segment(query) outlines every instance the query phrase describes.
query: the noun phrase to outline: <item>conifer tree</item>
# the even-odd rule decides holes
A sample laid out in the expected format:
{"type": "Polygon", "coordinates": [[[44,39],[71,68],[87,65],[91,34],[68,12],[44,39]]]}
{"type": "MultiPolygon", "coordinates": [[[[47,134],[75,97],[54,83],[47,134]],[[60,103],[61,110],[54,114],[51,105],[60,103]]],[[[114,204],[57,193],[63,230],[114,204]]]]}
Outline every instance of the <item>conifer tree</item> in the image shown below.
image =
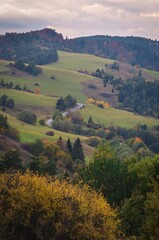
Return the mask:
{"type": "Polygon", "coordinates": [[[62,150],[66,149],[65,148],[63,140],[61,136],[60,136],[57,142],[57,143],[61,149],[62,150]]]}
{"type": "Polygon", "coordinates": [[[82,146],[79,138],[78,137],[73,146],[72,155],[73,160],[80,159],[82,161],[84,161],[85,156],[84,155],[82,146]]]}
{"type": "Polygon", "coordinates": [[[68,152],[72,154],[72,145],[69,137],[66,144],[67,148],[67,150],[70,151],[68,152]]]}

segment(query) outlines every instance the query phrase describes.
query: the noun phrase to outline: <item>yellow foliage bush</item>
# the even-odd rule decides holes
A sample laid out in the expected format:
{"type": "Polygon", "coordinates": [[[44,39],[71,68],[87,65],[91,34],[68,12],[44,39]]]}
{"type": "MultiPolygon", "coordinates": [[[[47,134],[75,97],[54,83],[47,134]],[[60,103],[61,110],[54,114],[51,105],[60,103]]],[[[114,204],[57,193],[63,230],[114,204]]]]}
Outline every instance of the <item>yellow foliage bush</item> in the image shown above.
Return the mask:
{"type": "Polygon", "coordinates": [[[92,98],[88,98],[90,99],[87,99],[87,103],[94,104],[95,102],[96,101],[92,98]]]}
{"type": "Polygon", "coordinates": [[[33,174],[30,172],[26,172],[25,174],[17,173],[10,174],[6,173],[0,175],[0,239],[3,240],[9,239],[16,240],[59,240],[68,240],[82,240],[116,240],[115,233],[117,225],[116,213],[102,196],[89,188],[88,186],[84,185],[81,186],[77,185],[73,185],[64,181],[56,180],[50,177],[46,177],[33,174]]]}
{"type": "Polygon", "coordinates": [[[34,89],[35,94],[40,94],[41,89],[37,87],[37,88],[34,89]]]}
{"type": "Polygon", "coordinates": [[[143,140],[141,138],[137,137],[135,137],[134,142],[135,143],[143,142],[143,140]]]}
{"type": "Polygon", "coordinates": [[[108,103],[100,100],[96,100],[92,98],[89,98],[87,101],[87,103],[93,104],[97,106],[101,105],[105,108],[109,108],[110,106],[108,103]]]}

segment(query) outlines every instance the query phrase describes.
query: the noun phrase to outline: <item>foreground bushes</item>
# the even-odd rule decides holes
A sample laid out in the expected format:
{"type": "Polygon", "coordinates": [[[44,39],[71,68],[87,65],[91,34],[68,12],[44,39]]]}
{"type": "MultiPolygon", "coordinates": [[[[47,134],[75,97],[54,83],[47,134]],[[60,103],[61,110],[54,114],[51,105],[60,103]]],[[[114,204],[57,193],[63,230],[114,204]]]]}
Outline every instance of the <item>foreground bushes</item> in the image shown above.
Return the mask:
{"type": "Polygon", "coordinates": [[[85,185],[81,187],[77,185],[74,186],[66,182],[61,182],[48,177],[48,178],[32,174],[28,172],[23,175],[19,173],[13,174],[0,174],[0,239],[3,240],[9,239],[16,240],[30,240],[37,239],[35,240],[58,239],[74,239],[78,240],[82,239],[89,240],[99,240],[97,239],[115,240],[115,232],[117,223],[115,219],[116,214],[110,207],[102,196],[99,195],[85,185]]]}

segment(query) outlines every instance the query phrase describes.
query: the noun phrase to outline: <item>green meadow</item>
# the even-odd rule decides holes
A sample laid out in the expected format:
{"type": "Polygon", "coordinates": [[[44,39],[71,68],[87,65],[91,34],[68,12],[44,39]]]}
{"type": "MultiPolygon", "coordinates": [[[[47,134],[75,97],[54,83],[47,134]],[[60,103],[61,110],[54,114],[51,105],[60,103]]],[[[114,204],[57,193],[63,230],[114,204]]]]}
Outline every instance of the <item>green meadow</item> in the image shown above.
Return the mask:
{"type": "MultiPolygon", "coordinates": [[[[17,118],[1,111],[0,112],[0,113],[6,115],[11,126],[19,130],[20,134],[20,141],[23,143],[28,142],[32,142],[36,140],[37,139],[47,139],[50,143],[51,141],[53,142],[58,140],[60,136],[64,139],[62,140],[67,140],[69,137],[73,142],[78,136],[78,135],[62,132],[55,130],[52,129],[46,126],[42,126],[37,123],[36,125],[33,125],[25,123],[16,119],[17,118]],[[54,131],[54,136],[49,136],[44,133],[48,132],[49,131],[54,131]]],[[[83,140],[87,139],[87,137],[81,136],[80,137],[80,138],[83,142],[83,140]]]]}
{"type": "MultiPolygon", "coordinates": [[[[58,97],[62,96],[64,97],[70,94],[77,99],[78,102],[85,102],[87,99],[86,95],[82,92],[83,86],[81,83],[95,78],[89,75],[83,74],[78,72],[79,70],[94,71],[98,68],[104,68],[105,64],[114,62],[111,60],[86,54],[72,53],[59,51],[59,62],[50,64],[43,66],[41,66],[43,70],[42,74],[36,77],[30,76],[25,74],[21,77],[5,74],[4,71],[10,71],[7,66],[9,62],[0,60],[0,79],[4,79],[6,83],[11,81],[15,84],[19,83],[22,88],[26,84],[28,89],[35,90],[36,86],[35,83],[39,85],[40,90],[40,94],[35,94],[27,92],[0,88],[0,96],[5,94],[9,97],[14,99],[16,105],[26,107],[30,106],[35,107],[51,107],[54,109],[58,97]],[[50,78],[54,75],[54,79],[50,78]]],[[[87,122],[90,115],[91,115],[94,121],[98,123],[102,123],[106,126],[114,125],[128,128],[133,127],[137,124],[146,124],[150,126],[159,124],[158,119],[146,117],[134,114],[130,112],[114,109],[113,108],[103,109],[87,103],[86,107],[81,112],[87,122]]],[[[47,127],[35,126],[24,124],[13,118],[13,125],[20,130],[21,137],[21,141],[30,141],[30,139],[45,138],[45,133],[48,129],[47,127]]],[[[53,137],[46,137],[48,138],[53,140],[57,138],[61,135],[65,138],[67,138],[68,134],[59,132],[53,137]]],[[[156,79],[159,79],[159,72],[150,71],[146,70],[156,79]]],[[[41,117],[46,117],[45,113],[41,113],[41,117]]],[[[75,138],[75,135],[70,134],[71,138],[75,138]]]]}
{"type": "Polygon", "coordinates": [[[51,107],[55,107],[56,103],[56,102],[58,98],[54,98],[52,97],[39,94],[30,93],[28,92],[8,89],[4,89],[0,88],[0,96],[2,96],[4,94],[8,96],[9,98],[13,98],[15,102],[16,105],[23,106],[28,106],[51,107]]]}
{"type": "Polygon", "coordinates": [[[0,79],[4,79],[7,83],[8,82],[12,81],[14,85],[19,83],[22,89],[26,83],[28,89],[33,90],[36,88],[35,84],[38,83],[41,91],[41,94],[59,97],[62,96],[66,96],[70,94],[74,97],[76,97],[77,101],[82,102],[86,101],[86,97],[82,90],[83,86],[80,84],[83,82],[94,79],[94,77],[84,74],[77,72],[80,70],[94,71],[98,68],[103,68],[106,63],[111,63],[112,60],[102,58],[86,54],[80,54],[63,52],[59,51],[59,61],[56,63],[50,64],[43,66],[41,66],[43,70],[42,74],[36,77],[29,76],[27,77],[25,76],[19,77],[2,73],[10,69],[5,66],[10,63],[6,61],[0,61],[0,70],[1,74],[0,75],[0,79]],[[52,74],[56,79],[51,79],[52,74]]]}
{"type": "Polygon", "coordinates": [[[155,80],[159,80],[159,71],[158,71],[144,70],[147,71],[155,80]]]}
{"type": "Polygon", "coordinates": [[[76,53],[72,53],[68,52],[58,51],[59,59],[58,63],[51,64],[47,65],[50,66],[56,67],[62,69],[66,69],[75,71],[84,70],[91,72],[95,71],[98,68],[104,68],[105,64],[113,63],[114,61],[110,59],[103,58],[92,55],[86,54],[76,53]]]}
{"type": "Polygon", "coordinates": [[[145,124],[149,126],[157,125],[159,124],[159,120],[154,118],[141,116],[141,115],[134,114],[134,113],[116,109],[112,108],[108,108],[104,109],[91,104],[86,104],[86,107],[80,111],[86,122],[87,121],[88,121],[89,116],[92,116],[92,118],[95,123],[101,123],[105,125],[105,127],[114,126],[119,126],[127,128],[132,128],[138,124],[145,124]]]}

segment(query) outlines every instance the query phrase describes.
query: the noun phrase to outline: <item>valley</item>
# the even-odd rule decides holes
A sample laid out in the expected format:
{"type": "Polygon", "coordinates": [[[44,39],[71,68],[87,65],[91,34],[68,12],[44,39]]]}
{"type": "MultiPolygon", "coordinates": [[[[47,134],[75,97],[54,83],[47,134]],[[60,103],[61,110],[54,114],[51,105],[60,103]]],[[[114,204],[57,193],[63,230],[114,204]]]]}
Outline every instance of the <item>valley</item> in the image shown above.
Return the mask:
{"type": "Polygon", "coordinates": [[[7,239],[35,239],[39,240],[44,239],[128,240],[159,240],[154,237],[154,218],[158,223],[159,195],[159,68],[158,62],[159,42],[137,37],[124,37],[96,36],[71,39],[64,39],[62,35],[51,29],[44,29],[21,34],[13,33],[8,33],[4,36],[0,36],[0,91],[0,194],[0,210],[5,219],[0,217],[0,238],[7,239]]]}

